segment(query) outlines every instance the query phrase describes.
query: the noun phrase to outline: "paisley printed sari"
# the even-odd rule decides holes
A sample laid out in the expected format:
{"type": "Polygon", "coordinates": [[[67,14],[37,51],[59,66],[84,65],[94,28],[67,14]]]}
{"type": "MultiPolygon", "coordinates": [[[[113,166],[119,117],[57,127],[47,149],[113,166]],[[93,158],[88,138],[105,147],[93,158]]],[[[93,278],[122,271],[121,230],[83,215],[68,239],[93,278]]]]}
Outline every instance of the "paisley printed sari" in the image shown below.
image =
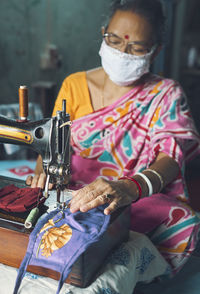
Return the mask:
{"type": "MultiPolygon", "coordinates": [[[[113,104],[98,111],[89,114],[73,121],[72,130],[72,145],[74,152],[72,159],[72,182],[76,185],[84,185],[89,183],[98,177],[102,177],[112,180],[116,180],[120,177],[125,175],[132,176],[136,172],[141,171],[149,166],[155,159],[159,152],[163,152],[176,160],[184,175],[184,164],[187,159],[194,156],[199,150],[199,138],[194,127],[187,105],[185,96],[178,84],[171,80],[162,78],[155,76],[151,76],[146,81],[144,85],[139,85],[118,100],[113,104]]],[[[184,182],[180,177],[167,188],[167,194],[178,195],[184,198],[187,197],[184,188],[184,182]]]]}
{"type": "MultiPolygon", "coordinates": [[[[77,189],[100,177],[111,180],[116,180],[122,176],[133,176],[135,172],[140,172],[151,165],[159,152],[163,152],[176,160],[180,167],[180,176],[171,183],[160,193],[142,199],[136,203],[132,204],[131,229],[135,231],[147,234],[171,266],[173,274],[179,270],[194,250],[199,229],[199,219],[187,203],[188,194],[184,178],[184,172],[185,162],[199,153],[199,136],[195,129],[187,104],[186,98],[179,84],[172,80],[149,74],[143,83],[135,87],[125,95],[109,106],[79,118],[73,121],[71,143],[74,151],[71,161],[71,188],[77,189]]],[[[70,84],[70,76],[67,83],[70,84]]]]}

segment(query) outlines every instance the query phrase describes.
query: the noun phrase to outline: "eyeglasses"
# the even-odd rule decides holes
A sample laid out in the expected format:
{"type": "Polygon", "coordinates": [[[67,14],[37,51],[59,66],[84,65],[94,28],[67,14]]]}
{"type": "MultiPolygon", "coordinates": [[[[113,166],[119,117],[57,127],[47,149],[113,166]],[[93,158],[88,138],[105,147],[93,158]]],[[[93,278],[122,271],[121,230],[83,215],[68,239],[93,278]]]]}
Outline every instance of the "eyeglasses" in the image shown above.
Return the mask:
{"type": "Polygon", "coordinates": [[[127,48],[127,53],[139,56],[144,55],[150,52],[152,48],[152,47],[150,48],[138,41],[128,42],[130,43],[125,43],[125,40],[122,38],[112,33],[105,33],[104,32],[103,37],[108,45],[112,47],[120,50],[123,46],[126,46],[127,48]]]}

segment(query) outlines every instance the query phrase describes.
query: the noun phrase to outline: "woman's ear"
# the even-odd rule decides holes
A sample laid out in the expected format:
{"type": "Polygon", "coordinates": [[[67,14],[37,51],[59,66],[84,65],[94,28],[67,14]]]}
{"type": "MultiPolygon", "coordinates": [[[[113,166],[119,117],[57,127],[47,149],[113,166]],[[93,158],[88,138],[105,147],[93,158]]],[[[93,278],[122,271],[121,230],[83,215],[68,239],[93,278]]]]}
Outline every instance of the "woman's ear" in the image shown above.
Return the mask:
{"type": "Polygon", "coordinates": [[[152,63],[158,54],[159,54],[163,47],[164,46],[161,45],[157,46],[151,57],[151,61],[150,62],[152,63]]]}

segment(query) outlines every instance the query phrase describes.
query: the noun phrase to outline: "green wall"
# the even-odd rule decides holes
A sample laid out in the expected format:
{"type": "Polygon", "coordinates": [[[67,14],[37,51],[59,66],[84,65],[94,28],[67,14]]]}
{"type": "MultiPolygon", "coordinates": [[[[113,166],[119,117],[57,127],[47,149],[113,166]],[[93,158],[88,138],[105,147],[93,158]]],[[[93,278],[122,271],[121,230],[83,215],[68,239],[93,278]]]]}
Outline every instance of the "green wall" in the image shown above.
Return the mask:
{"type": "Polygon", "coordinates": [[[69,74],[76,71],[89,69],[100,65],[100,60],[98,52],[101,41],[101,26],[104,20],[104,14],[109,3],[109,0],[0,0],[0,104],[14,103],[18,102],[18,87],[24,83],[30,88],[30,100],[34,102],[34,95],[32,89],[32,84],[40,80],[55,82],[58,90],[63,79],[69,74]],[[45,52],[45,47],[48,42],[55,44],[62,59],[61,67],[52,69],[41,69],[40,63],[40,55],[45,52]]]}

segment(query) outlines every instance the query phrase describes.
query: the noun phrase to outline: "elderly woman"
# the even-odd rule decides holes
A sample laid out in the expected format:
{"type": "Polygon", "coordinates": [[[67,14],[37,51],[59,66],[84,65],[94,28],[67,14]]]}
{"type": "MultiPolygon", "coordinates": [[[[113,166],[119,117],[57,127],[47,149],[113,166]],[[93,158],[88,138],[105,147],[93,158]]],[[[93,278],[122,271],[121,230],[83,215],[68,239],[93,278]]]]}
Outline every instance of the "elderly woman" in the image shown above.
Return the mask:
{"type": "MultiPolygon", "coordinates": [[[[56,101],[53,115],[62,108],[62,99],[67,98],[67,111],[73,121],[72,128],[71,144],[73,151],[71,159],[71,171],[70,188],[74,190],[69,210],[73,213],[79,210],[85,212],[104,203],[109,203],[104,214],[110,214],[118,208],[130,204],[131,208],[131,230],[146,234],[157,248],[168,264],[172,274],[178,272],[194,249],[199,229],[199,220],[188,204],[188,197],[184,177],[184,168],[186,160],[192,157],[199,152],[199,138],[194,126],[183,91],[177,82],[149,73],[150,65],[162,47],[165,22],[162,6],[159,0],[131,0],[119,1],[115,0],[112,4],[111,14],[107,25],[102,28],[102,42],[99,54],[101,58],[102,67],[70,75],[64,81],[56,101]]],[[[42,170],[40,158],[37,164],[35,178],[27,178],[27,183],[33,187],[37,186],[44,187],[45,176],[42,170]]]]}

